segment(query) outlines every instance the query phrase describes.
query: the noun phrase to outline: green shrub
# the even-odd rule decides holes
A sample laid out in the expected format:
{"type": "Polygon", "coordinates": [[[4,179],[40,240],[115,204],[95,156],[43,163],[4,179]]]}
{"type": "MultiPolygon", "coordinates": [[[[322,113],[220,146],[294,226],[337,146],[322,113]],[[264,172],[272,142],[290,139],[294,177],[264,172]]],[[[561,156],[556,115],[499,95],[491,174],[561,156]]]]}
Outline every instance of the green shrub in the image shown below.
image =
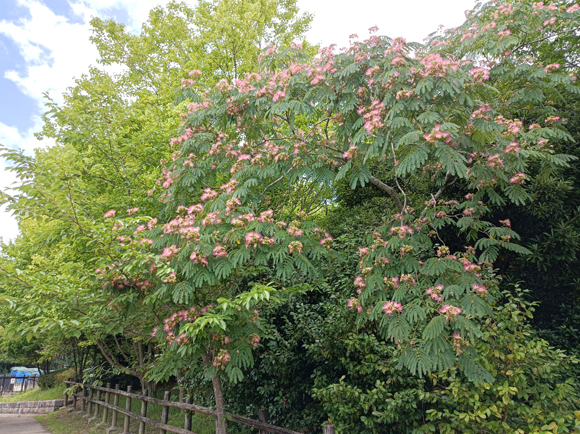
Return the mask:
{"type": "Polygon", "coordinates": [[[43,374],[39,376],[38,380],[38,384],[40,388],[45,389],[53,388],[64,384],[64,382],[69,380],[74,377],[74,368],[67,368],[65,369],[55,370],[47,374],[43,374]]]}
{"type": "Polygon", "coordinates": [[[344,340],[349,345],[350,363],[344,363],[346,374],[337,382],[330,383],[323,377],[317,377],[313,395],[318,399],[337,428],[337,433],[376,434],[386,432],[417,433],[543,433],[578,432],[580,421],[578,384],[573,380],[578,359],[550,346],[548,342],[538,337],[529,323],[535,304],[527,302],[517,287],[513,294],[505,292],[503,302],[495,305],[494,316],[486,322],[478,339],[477,349],[482,356],[480,362],[496,377],[494,382],[477,385],[460,375],[456,368],[423,377],[410,376],[398,366],[399,352],[395,346],[376,341],[372,333],[353,333],[344,340]]]}

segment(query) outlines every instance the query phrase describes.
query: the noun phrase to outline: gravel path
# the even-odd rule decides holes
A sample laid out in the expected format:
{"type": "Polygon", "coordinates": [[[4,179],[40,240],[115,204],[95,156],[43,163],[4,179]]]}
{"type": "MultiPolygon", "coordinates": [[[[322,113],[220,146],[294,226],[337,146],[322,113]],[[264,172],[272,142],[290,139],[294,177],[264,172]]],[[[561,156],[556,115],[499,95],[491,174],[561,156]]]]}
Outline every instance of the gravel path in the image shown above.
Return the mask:
{"type": "Polygon", "coordinates": [[[43,428],[41,424],[34,419],[34,415],[0,414],[0,434],[50,434],[50,432],[43,428]]]}

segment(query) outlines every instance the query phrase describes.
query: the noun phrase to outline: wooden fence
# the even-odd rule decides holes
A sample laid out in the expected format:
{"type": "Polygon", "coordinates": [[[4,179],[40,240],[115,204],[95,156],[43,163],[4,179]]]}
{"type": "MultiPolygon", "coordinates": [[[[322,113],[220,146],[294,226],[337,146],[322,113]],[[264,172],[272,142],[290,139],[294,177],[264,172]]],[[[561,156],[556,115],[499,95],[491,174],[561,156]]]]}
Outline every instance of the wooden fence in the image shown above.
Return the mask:
{"type": "Polygon", "coordinates": [[[35,375],[30,376],[4,375],[0,375],[0,396],[10,394],[15,394],[28,391],[37,387],[37,376],[35,375]]]}
{"type": "MultiPolygon", "coordinates": [[[[193,405],[190,398],[184,403],[170,400],[171,392],[165,390],[163,400],[148,396],[147,391],[143,394],[132,393],[130,385],[125,392],[120,389],[118,384],[113,390],[108,383],[106,388],[73,382],[64,382],[73,389],[72,400],[72,406],[76,411],[79,398],[81,402],[81,412],[86,412],[90,422],[99,420],[100,407],[103,407],[102,420],[98,425],[104,427],[108,433],[120,429],[118,425],[120,414],[124,415],[123,428],[122,434],[129,434],[130,419],[133,418],[139,422],[139,434],[144,434],[146,424],[160,429],[160,434],[170,432],[180,434],[193,434],[191,413],[195,412],[213,416],[217,418],[217,413],[214,409],[193,405]],[[184,428],[175,427],[168,424],[170,406],[185,411],[184,428]],[[162,406],[161,421],[156,421],[147,417],[148,402],[162,406]],[[139,400],[141,404],[141,413],[137,414],[131,411],[131,403],[133,399],[139,400]],[[126,397],[126,404],[124,409],[118,406],[120,396],[126,397]],[[111,427],[107,427],[109,411],[112,411],[111,427]]],[[[259,409],[259,421],[237,415],[226,413],[226,420],[258,429],[260,434],[303,434],[292,430],[268,424],[268,411],[264,409],[259,409]]],[[[335,434],[334,425],[323,425],[323,434],[335,434]]],[[[65,392],[65,408],[71,404],[69,395],[65,392]]]]}

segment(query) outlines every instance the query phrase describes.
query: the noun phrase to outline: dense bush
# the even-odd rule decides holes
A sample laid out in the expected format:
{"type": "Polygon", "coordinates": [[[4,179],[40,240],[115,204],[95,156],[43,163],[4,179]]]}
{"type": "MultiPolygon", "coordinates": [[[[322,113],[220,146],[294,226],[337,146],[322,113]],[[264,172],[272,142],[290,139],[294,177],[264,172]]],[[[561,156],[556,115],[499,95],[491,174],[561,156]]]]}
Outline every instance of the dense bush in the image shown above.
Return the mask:
{"type": "Polygon", "coordinates": [[[38,378],[38,386],[43,389],[47,389],[56,387],[63,384],[67,381],[74,379],[75,372],[73,368],[65,368],[61,369],[55,370],[49,373],[40,375],[38,378]]]}
{"type": "Polygon", "coordinates": [[[579,360],[551,347],[547,342],[537,337],[529,323],[534,307],[516,287],[514,294],[504,292],[502,301],[494,307],[495,317],[487,321],[477,345],[482,357],[481,362],[495,377],[495,382],[476,385],[459,375],[456,369],[448,370],[422,378],[408,376],[397,364],[399,350],[393,345],[378,344],[371,333],[353,334],[346,340],[350,353],[359,356],[346,365],[347,374],[338,381],[327,385],[323,379],[318,379],[312,394],[321,402],[341,433],[381,433],[387,426],[390,432],[500,433],[511,432],[570,432],[580,427],[580,413],[576,412],[580,402],[578,385],[571,376],[579,360]]]}
{"type": "MultiPolygon", "coordinates": [[[[342,221],[351,229],[351,234],[338,237],[336,246],[343,254],[342,260],[330,260],[325,265],[326,283],[310,293],[295,298],[283,307],[265,313],[274,330],[256,355],[256,366],[244,381],[227,389],[228,409],[257,417],[259,408],[268,408],[273,423],[310,432],[320,431],[320,424],[329,418],[336,426],[339,433],[369,434],[390,432],[405,433],[445,432],[450,433],[572,432],[580,427],[580,413],[574,413],[580,406],[580,396],[577,379],[579,370],[578,359],[550,346],[547,341],[540,338],[530,324],[537,304],[529,300],[529,293],[510,285],[510,291],[497,291],[493,314],[485,322],[476,345],[481,356],[480,361],[495,377],[495,381],[479,385],[467,380],[454,369],[422,377],[411,375],[399,365],[401,349],[394,344],[381,340],[374,326],[356,328],[355,313],[349,311],[344,302],[353,292],[349,284],[357,259],[356,248],[357,218],[342,221]]],[[[362,215],[367,207],[361,206],[362,215]]]]}

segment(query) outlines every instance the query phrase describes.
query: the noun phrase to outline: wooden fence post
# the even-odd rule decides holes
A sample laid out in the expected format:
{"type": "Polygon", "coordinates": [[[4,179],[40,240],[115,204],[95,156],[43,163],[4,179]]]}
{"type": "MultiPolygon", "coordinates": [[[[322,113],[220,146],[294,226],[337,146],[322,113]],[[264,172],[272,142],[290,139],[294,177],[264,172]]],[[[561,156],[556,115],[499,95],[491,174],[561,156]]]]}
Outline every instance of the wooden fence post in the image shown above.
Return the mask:
{"type": "Polygon", "coordinates": [[[333,424],[329,424],[327,425],[323,425],[323,434],[335,434],[335,429],[333,424]]]}
{"type": "Polygon", "coordinates": [[[72,399],[73,399],[72,410],[69,411],[77,411],[77,395],[76,395],[78,388],[75,386],[74,385],[72,399]]]}
{"type": "MultiPolygon", "coordinates": [[[[191,431],[192,421],[191,411],[186,410],[185,414],[185,418],[184,429],[190,431],[191,431]]],[[[193,402],[191,397],[190,397],[186,399],[186,403],[188,404],[192,404],[192,402],[193,402]]]]}
{"type": "Polygon", "coordinates": [[[84,412],[86,409],[86,399],[87,391],[83,384],[81,391],[81,412],[84,412]]]}
{"type": "Polygon", "coordinates": [[[89,418],[88,421],[90,422],[95,421],[98,419],[100,407],[99,402],[100,404],[101,396],[101,391],[99,390],[97,390],[97,394],[95,402],[95,409],[93,417],[89,418]]]}
{"type": "Polygon", "coordinates": [[[67,391],[65,389],[64,396],[64,406],[68,411],[68,406],[69,402],[68,398],[69,398],[67,391]]]}
{"type": "MultiPolygon", "coordinates": [[[[103,417],[100,423],[97,424],[98,427],[107,425],[108,413],[108,408],[105,406],[103,406],[103,417]]],[[[104,402],[107,404],[111,403],[110,402],[110,392],[107,390],[105,394],[104,402]]],[[[111,384],[107,383],[105,388],[110,389],[111,388],[111,384]]]]}
{"type": "MultiPolygon", "coordinates": [[[[161,418],[161,423],[166,424],[168,423],[169,411],[169,407],[167,406],[163,406],[161,418]]],[[[169,401],[170,399],[171,392],[169,391],[165,391],[164,394],[163,400],[165,401],[169,401]]],[[[165,434],[168,432],[164,429],[160,429],[160,434],[165,434]]]]}
{"type": "MultiPolygon", "coordinates": [[[[141,414],[139,414],[143,417],[146,417],[147,409],[147,401],[143,400],[141,402],[141,414]]],[[[138,434],[145,434],[145,422],[141,421],[139,423],[139,427],[138,434]]],[[[142,392],[143,396],[147,397],[149,391],[146,389],[142,392]]]]}
{"type": "MultiPolygon", "coordinates": [[[[259,409],[259,419],[261,422],[268,423],[269,418],[269,414],[268,409],[259,409]]],[[[259,434],[268,434],[268,432],[264,430],[259,430],[259,434]]]]}
{"type": "Polygon", "coordinates": [[[89,392],[88,395],[89,400],[88,403],[88,408],[87,413],[85,416],[85,417],[90,418],[92,413],[93,405],[92,401],[93,395],[93,389],[88,385],[87,384],[88,392],[89,392]]]}
{"type": "MultiPolygon", "coordinates": [[[[117,410],[113,410],[112,418],[112,422],[110,428],[107,429],[107,434],[108,434],[113,431],[115,431],[119,429],[119,427],[117,427],[118,411],[117,410]]],[[[117,407],[119,403],[119,395],[116,393],[114,393],[113,402],[113,406],[117,407]]],[[[115,390],[119,391],[120,387],[119,384],[115,384],[115,390]]]]}
{"type": "MultiPolygon", "coordinates": [[[[130,434],[129,430],[130,428],[130,417],[127,415],[125,415],[124,422],[124,429],[122,434],[130,434]]],[[[126,404],[125,408],[127,411],[131,411],[131,398],[127,396],[126,400],[126,404]]],[[[132,392],[132,386],[128,386],[127,388],[127,392],[130,393],[132,392]]]]}

